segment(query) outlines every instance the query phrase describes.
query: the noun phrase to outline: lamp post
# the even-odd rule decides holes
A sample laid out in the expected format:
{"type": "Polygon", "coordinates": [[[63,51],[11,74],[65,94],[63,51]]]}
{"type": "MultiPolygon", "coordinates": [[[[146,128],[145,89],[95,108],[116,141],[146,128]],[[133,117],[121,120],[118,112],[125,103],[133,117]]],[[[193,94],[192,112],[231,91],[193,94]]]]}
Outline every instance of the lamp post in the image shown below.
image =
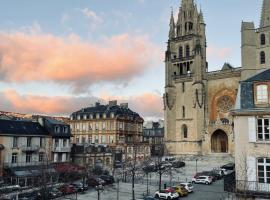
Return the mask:
{"type": "Polygon", "coordinates": [[[196,157],[196,175],[197,173],[197,163],[198,159],[196,157]]]}
{"type": "Polygon", "coordinates": [[[100,200],[100,191],[104,190],[103,186],[102,185],[98,185],[97,187],[96,185],[96,189],[98,193],[98,200],[100,200]]]}

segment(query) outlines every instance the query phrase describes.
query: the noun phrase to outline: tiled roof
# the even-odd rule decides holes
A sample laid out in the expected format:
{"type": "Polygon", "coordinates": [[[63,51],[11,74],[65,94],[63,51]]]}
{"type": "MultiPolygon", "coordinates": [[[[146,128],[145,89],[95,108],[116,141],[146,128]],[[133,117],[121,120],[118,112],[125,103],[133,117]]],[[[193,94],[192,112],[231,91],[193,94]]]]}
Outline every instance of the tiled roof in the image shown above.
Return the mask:
{"type": "Polygon", "coordinates": [[[8,120],[0,119],[0,135],[7,134],[14,135],[49,135],[49,134],[39,123],[35,122],[19,120],[8,120]]]}

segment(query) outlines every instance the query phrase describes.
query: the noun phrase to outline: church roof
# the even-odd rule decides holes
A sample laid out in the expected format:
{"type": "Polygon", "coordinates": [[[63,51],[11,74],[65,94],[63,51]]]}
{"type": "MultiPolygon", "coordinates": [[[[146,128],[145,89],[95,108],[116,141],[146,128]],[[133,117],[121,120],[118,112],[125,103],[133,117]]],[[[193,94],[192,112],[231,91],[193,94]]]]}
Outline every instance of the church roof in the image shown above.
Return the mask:
{"type": "Polygon", "coordinates": [[[234,68],[235,67],[231,67],[233,66],[228,63],[224,63],[223,68],[222,66],[222,70],[229,70],[234,68]]]}

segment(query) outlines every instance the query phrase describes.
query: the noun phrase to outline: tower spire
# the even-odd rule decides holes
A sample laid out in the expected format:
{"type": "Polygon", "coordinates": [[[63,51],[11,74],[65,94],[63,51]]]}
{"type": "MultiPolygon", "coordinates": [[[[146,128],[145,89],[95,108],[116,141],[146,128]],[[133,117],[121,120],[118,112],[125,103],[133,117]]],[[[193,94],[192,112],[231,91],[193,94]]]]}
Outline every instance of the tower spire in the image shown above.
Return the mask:
{"type": "Polygon", "coordinates": [[[170,9],[172,9],[171,12],[170,26],[169,35],[169,39],[175,38],[175,24],[173,12],[173,8],[170,9]]]}
{"type": "Polygon", "coordinates": [[[261,14],[261,20],[260,27],[270,26],[270,0],[263,0],[263,2],[261,14]]]}

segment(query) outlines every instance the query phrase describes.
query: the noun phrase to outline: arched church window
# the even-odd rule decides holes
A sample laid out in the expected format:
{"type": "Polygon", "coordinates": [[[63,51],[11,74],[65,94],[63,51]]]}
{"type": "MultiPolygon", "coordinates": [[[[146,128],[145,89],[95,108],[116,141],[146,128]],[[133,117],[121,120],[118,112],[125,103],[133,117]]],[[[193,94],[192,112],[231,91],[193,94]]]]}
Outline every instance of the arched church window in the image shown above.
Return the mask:
{"type": "Polygon", "coordinates": [[[265,34],[261,34],[260,37],[260,41],[261,45],[265,45],[266,41],[265,34]]]}
{"type": "Polygon", "coordinates": [[[192,30],[193,28],[193,23],[191,21],[189,24],[189,30],[192,30]]]}
{"type": "Polygon", "coordinates": [[[260,53],[260,62],[261,64],[265,64],[266,58],[265,57],[265,53],[266,52],[262,51],[260,53]]]}
{"type": "Polygon", "coordinates": [[[181,45],[179,48],[179,57],[180,59],[183,58],[183,47],[181,45]]]}
{"type": "Polygon", "coordinates": [[[181,34],[181,25],[177,26],[177,36],[180,36],[181,34]]]}
{"type": "Polygon", "coordinates": [[[189,45],[186,45],[186,56],[187,58],[190,57],[190,49],[189,45]]]}
{"type": "Polygon", "coordinates": [[[187,31],[188,27],[188,22],[186,22],[185,25],[185,31],[187,31]]]}
{"type": "Polygon", "coordinates": [[[183,138],[188,138],[188,129],[186,124],[185,124],[183,125],[182,126],[182,132],[183,138]]]}

